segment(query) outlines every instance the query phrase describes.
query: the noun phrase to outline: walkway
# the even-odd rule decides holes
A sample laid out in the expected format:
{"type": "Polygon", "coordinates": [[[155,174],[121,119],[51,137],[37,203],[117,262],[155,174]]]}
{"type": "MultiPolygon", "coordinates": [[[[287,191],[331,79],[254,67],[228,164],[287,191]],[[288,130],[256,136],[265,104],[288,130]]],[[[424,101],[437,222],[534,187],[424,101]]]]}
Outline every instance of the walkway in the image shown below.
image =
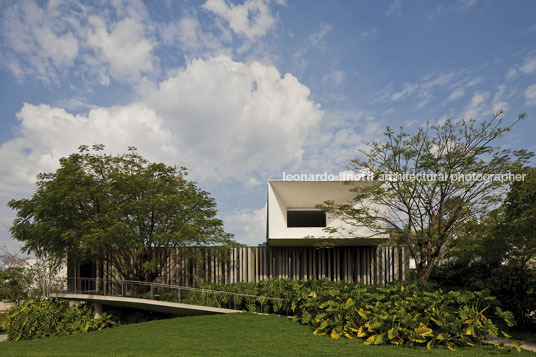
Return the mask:
{"type": "Polygon", "coordinates": [[[174,314],[187,315],[214,314],[236,313],[241,311],[235,310],[186,304],[137,298],[86,294],[62,293],[50,293],[48,297],[78,301],[85,301],[113,306],[135,308],[174,314]]]}

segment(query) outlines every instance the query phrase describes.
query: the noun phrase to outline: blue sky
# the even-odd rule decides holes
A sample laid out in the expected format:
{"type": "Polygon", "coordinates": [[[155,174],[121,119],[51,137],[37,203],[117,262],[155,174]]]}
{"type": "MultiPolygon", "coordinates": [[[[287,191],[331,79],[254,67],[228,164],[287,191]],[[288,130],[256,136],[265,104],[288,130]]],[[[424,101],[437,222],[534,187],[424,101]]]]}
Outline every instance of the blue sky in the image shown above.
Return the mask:
{"type": "Polygon", "coordinates": [[[251,0],[234,2],[221,0],[183,1],[117,1],[1,1],[0,6],[0,109],[0,243],[15,251],[20,244],[12,240],[7,229],[14,215],[5,205],[12,198],[28,197],[33,193],[36,173],[56,170],[58,159],[75,151],[80,144],[103,143],[112,154],[124,153],[133,144],[146,159],[189,167],[193,179],[214,195],[228,231],[235,233],[239,241],[254,245],[264,241],[266,181],[281,178],[282,172],[303,173],[339,173],[367,142],[380,139],[386,125],[414,130],[428,121],[436,124],[447,119],[487,118],[502,108],[508,121],[525,112],[529,116],[501,141],[503,145],[535,151],[536,67],[536,3],[532,1],[285,1],[251,0]]]}

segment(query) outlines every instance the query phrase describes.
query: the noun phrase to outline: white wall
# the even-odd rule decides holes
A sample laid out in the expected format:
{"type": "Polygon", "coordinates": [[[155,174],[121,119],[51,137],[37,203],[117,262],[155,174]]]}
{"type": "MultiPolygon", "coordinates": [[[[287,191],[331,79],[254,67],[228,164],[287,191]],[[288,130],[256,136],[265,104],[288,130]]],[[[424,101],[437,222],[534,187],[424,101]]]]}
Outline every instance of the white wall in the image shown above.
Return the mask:
{"type": "Polygon", "coordinates": [[[377,235],[366,227],[350,225],[333,216],[327,215],[326,220],[327,227],[337,228],[338,234],[328,234],[324,229],[319,227],[291,228],[287,227],[287,209],[302,209],[307,208],[314,209],[316,205],[331,199],[337,203],[351,202],[356,193],[350,190],[360,186],[374,184],[370,182],[354,182],[350,184],[340,181],[269,181],[268,186],[268,222],[267,239],[269,245],[314,245],[314,239],[324,239],[328,238],[332,241],[342,242],[351,245],[375,245],[386,237],[377,235]]]}

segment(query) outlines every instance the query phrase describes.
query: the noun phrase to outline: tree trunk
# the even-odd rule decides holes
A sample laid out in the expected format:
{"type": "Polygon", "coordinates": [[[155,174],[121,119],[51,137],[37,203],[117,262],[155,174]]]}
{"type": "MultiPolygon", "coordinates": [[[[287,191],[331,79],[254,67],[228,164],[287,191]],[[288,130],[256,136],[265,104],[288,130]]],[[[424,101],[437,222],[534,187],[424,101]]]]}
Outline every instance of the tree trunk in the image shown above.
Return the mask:
{"type": "Polygon", "coordinates": [[[416,265],[418,275],[420,280],[423,281],[428,281],[429,278],[433,270],[434,266],[435,266],[434,261],[429,261],[428,264],[424,265],[422,264],[416,265]]]}

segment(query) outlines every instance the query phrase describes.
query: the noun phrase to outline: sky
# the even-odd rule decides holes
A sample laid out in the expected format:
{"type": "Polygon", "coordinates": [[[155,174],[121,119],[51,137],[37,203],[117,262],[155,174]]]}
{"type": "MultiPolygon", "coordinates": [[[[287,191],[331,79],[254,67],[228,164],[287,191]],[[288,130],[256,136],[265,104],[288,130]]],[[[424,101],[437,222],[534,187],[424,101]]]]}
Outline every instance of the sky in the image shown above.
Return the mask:
{"type": "Polygon", "coordinates": [[[104,144],[108,153],[122,154],[132,145],[148,160],[189,168],[191,178],[214,197],[225,226],[241,242],[254,246],[265,241],[267,180],[280,179],[284,173],[337,174],[371,142],[381,140],[386,126],[414,131],[426,123],[438,124],[448,119],[489,119],[497,110],[504,110],[504,119],[511,122],[522,112],[528,116],[500,141],[505,148],[536,150],[536,2],[529,0],[374,1],[266,0],[137,1],[133,0],[95,1],[0,1],[0,245],[14,252],[22,245],[11,238],[8,228],[16,214],[6,206],[8,201],[33,195],[37,173],[55,171],[59,159],[77,151],[79,145],[104,144]]]}

